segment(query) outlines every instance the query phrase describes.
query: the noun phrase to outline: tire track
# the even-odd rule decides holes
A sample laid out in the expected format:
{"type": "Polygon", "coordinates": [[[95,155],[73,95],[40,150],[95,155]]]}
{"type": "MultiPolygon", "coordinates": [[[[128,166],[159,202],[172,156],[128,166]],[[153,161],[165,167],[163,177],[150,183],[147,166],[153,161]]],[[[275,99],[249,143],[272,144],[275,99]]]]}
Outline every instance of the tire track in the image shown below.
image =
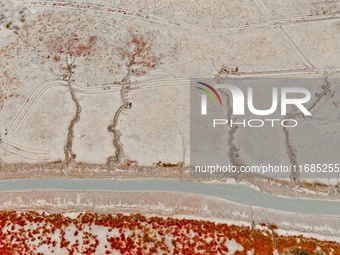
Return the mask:
{"type": "MultiPolygon", "coordinates": [[[[28,116],[32,109],[36,104],[40,97],[49,89],[53,87],[61,86],[67,88],[67,83],[60,80],[51,80],[43,83],[28,97],[29,101],[24,104],[17,115],[15,116],[8,129],[8,134],[6,139],[2,139],[7,148],[11,148],[10,151],[18,152],[18,150],[25,152],[29,155],[34,154],[35,156],[44,155],[44,156],[49,154],[49,150],[37,149],[33,149],[18,145],[8,140],[10,136],[14,135],[28,116]]],[[[228,77],[239,78],[268,78],[293,76],[297,76],[301,77],[305,76],[309,77],[313,76],[318,77],[323,76],[325,72],[332,73],[340,72],[340,67],[332,69],[327,69],[323,68],[308,70],[309,69],[274,71],[252,72],[241,72],[236,75],[231,75],[228,77]]],[[[161,87],[165,87],[188,86],[191,77],[187,77],[185,78],[178,78],[160,79],[138,82],[134,82],[129,84],[131,90],[139,90],[152,89],[161,87]]],[[[116,84],[110,84],[98,85],[89,87],[85,85],[75,84],[74,87],[77,92],[90,95],[102,93],[114,93],[120,91],[120,87],[116,84]]],[[[200,78],[212,78],[208,76],[201,76],[200,78]]]]}
{"type": "MultiPolygon", "coordinates": [[[[36,103],[40,96],[50,88],[60,86],[67,87],[67,83],[60,80],[59,81],[45,82],[42,84],[28,97],[29,101],[24,104],[24,105],[14,119],[7,130],[8,136],[14,135],[36,103]]],[[[87,94],[108,93],[115,92],[119,92],[119,88],[116,84],[114,85],[108,85],[94,86],[90,88],[86,86],[74,85],[75,90],[82,93],[87,94]]],[[[172,79],[160,79],[162,80],[150,81],[146,82],[138,85],[143,87],[144,83],[147,87],[152,87],[153,84],[160,86],[164,85],[164,82],[171,83],[172,79]]],[[[175,86],[183,85],[183,81],[188,80],[188,78],[184,78],[175,83],[164,86],[175,86]]],[[[138,83],[129,85],[132,87],[132,90],[138,83]]]]}
{"type": "MultiPolygon", "coordinates": [[[[41,84],[28,98],[28,99],[19,112],[15,117],[7,130],[6,138],[2,138],[2,141],[5,146],[7,150],[17,155],[33,159],[44,159],[50,154],[50,150],[39,149],[35,149],[16,144],[8,139],[9,137],[14,135],[24,122],[27,118],[29,114],[38,101],[41,96],[48,90],[55,87],[60,86],[67,88],[67,82],[59,80],[53,80],[51,81],[47,81],[41,84]]],[[[103,85],[90,87],[78,85],[74,86],[76,90],[85,94],[109,93],[113,92],[117,92],[121,89],[117,85],[113,85],[103,85]]],[[[153,82],[157,87],[164,86],[164,81],[165,82],[171,82],[171,79],[161,79],[154,82],[152,81],[145,82],[146,86],[152,87],[153,82]]],[[[188,78],[180,78],[170,84],[165,86],[182,86],[186,84],[182,82],[188,81],[188,78]]],[[[131,84],[132,88],[135,84],[131,84]]],[[[136,83],[135,85],[139,84],[140,83],[136,83]]]]}
{"type": "MultiPolygon", "coordinates": [[[[309,76],[313,75],[317,76],[324,75],[325,72],[333,72],[340,71],[340,66],[339,68],[329,69],[322,68],[307,70],[309,69],[304,69],[276,71],[250,72],[241,72],[236,75],[231,75],[228,77],[238,77],[245,78],[256,77],[263,78],[268,77],[295,76],[309,76]]],[[[18,115],[14,119],[8,129],[8,135],[13,135],[18,129],[22,123],[24,116],[28,114],[38,98],[48,89],[52,87],[61,86],[66,87],[68,84],[60,80],[56,81],[50,81],[42,83],[29,97],[29,101],[23,106],[18,115]]],[[[132,90],[140,90],[152,88],[163,87],[179,86],[187,84],[185,82],[190,80],[190,76],[185,78],[170,78],[160,79],[138,82],[134,82],[129,84],[132,90]]],[[[85,94],[110,93],[119,91],[119,87],[117,84],[99,85],[88,87],[89,86],[75,84],[74,87],[76,91],[85,94]]],[[[209,76],[201,76],[201,78],[209,78],[209,76]]]]}
{"type": "Polygon", "coordinates": [[[289,45],[291,49],[298,58],[302,61],[304,65],[308,68],[314,69],[315,67],[310,61],[296,44],[283,27],[277,27],[276,29],[280,34],[283,40],[289,45]]]}
{"type": "Polygon", "coordinates": [[[24,116],[26,116],[30,111],[37,101],[41,94],[43,94],[46,90],[59,84],[60,87],[60,85],[65,86],[66,82],[65,84],[60,80],[54,80],[50,81],[47,81],[43,83],[27,98],[26,102],[10,125],[7,130],[7,134],[12,136],[21,124],[24,116]]]}
{"type": "Polygon", "coordinates": [[[44,151],[40,149],[35,149],[23,147],[22,145],[18,145],[6,139],[2,139],[3,143],[4,146],[6,150],[11,152],[14,154],[19,156],[37,160],[42,160],[47,159],[50,153],[48,150],[44,151]]]}
{"type": "MultiPolygon", "coordinates": [[[[277,30],[283,40],[286,42],[293,52],[302,63],[308,68],[312,69],[316,68],[314,66],[295,43],[282,26],[277,26],[275,29],[277,30]]],[[[267,18],[268,20],[273,21],[275,18],[267,7],[263,2],[262,0],[254,0],[256,4],[257,4],[259,8],[267,18]]]]}
{"type": "MultiPolygon", "coordinates": [[[[223,28],[211,28],[166,18],[150,15],[140,12],[130,10],[111,7],[107,7],[102,5],[97,5],[73,3],[42,1],[37,1],[30,4],[31,7],[42,7],[61,8],[65,8],[86,11],[93,11],[124,16],[129,17],[136,18],[153,22],[176,27],[195,32],[212,34],[217,35],[249,31],[260,30],[266,28],[274,28],[289,25],[311,22],[315,22],[329,20],[340,19],[340,13],[325,14],[312,16],[300,16],[284,19],[275,19],[273,18],[267,21],[256,24],[248,24],[223,28]]],[[[263,10],[266,16],[270,14],[272,16],[268,9],[263,10]]]]}

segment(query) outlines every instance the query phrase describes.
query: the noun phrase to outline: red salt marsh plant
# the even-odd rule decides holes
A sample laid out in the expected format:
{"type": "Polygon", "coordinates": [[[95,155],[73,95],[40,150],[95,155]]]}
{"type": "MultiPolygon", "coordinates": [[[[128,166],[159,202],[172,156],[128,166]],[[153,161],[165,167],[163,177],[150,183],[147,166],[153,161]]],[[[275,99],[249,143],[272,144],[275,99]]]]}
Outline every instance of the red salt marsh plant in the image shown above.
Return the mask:
{"type": "Polygon", "coordinates": [[[326,254],[340,254],[340,243],[331,241],[324,241],[313,238],[308,238],[301,235],[297,236],[283,236],[276,233],[272,235],[268,230],[252,229],[247,226],[238,226],[199,220],[180,219],[157,217],[146,217],[140,214],[133,214],[129,215],[115,214],[80,213],[75,217],[71,218],[62,214],[49,214],[42,212],[28,211],[24,212],[2,211],[0,215],[0,254],[43,255],[47,250],[49,254],[118,254],[171,254],[229,254],[228,241],[233,240],[241,247],[234,254],[239,255],[247,255],[250,250],[256,255],[274,254],[274,248],[281,254],[317,254],[316,250],[321,250],[326,254]],[[306,253],[295,253],[302,251],[306,253]]]}

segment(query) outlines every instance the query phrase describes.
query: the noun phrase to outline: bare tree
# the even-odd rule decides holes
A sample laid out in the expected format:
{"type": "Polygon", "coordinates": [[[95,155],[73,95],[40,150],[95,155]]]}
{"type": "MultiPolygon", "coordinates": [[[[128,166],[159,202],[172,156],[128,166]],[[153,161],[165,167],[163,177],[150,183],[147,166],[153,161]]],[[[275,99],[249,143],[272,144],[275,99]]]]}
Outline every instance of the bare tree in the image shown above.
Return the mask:
{"type": "Polygon", "coordinates": [[[121,133],[117,127],[120,114],[131,107],[132,103],[128,101],[127,95],[129,91],[128,86],[131,75],[138,76],[144,75],[161,64],[162,55],[156,53],[153,48],[153,38],[151,33],[148,33],[141,35],[136,32],[130,31],[128,39],[124,47],[118,47],[117,50],[120,57],[126,64],[126,75],[122,80],[120,94],[121,104],[117,111],[115,112],[113,120],[108,127],[108,131],[112,133],[114,138],[113,140],[113,144],[115,148],[115,155],[109,156],[107,159],[107,165],[110,169],[114,169],[116,165],[122,163],[123,151],[122,145],[120,141],[121,133]]]}
{"type": "Polygon", "coordinates": [[[64,147],[65,162],[67,166],[73,161],[75,161],[76,155],[73,150],[74,128],[77,122],[79,122],[82,108],[76,95],[76,92],[73,86],[74,80],[74,73],[77,66],[75,63],[77,58],[92,54],[92,51],[96,43],[96,36],[91,36],[88,38],[79,38],[77,34],[72,34],[66,37],[55,35],[51,36],[49,41],[47,41],[46,45],[50,52],[52,56],[48,56],[48,58],[53,58],[55,62],[59,62],[64,59],[64,64],[60,64],[56,74],[59,75],[62,80],[67,82],[67,86],[76,109],[75,113],[69,125],[68,130],[67,138],[64,147]]]}

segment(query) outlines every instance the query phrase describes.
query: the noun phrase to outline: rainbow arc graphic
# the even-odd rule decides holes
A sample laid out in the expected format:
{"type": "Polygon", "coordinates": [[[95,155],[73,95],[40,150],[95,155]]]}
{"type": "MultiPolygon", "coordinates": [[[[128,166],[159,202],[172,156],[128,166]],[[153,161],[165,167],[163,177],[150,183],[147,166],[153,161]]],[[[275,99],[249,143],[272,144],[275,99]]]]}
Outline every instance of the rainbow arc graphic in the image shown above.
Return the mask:
{"type": "Polygon", "coordinates": [[[207,94],[202,94],[202,98],[201,113],[202,115],[206,115],[207,113],[207,99],[206,95],[210,95],[209,96],[215,105],[217,105],[217,99],[222,107],[222,101],[220,96],[216,89],[211,86],[211,85],[201,82],[196,82],[199,84],[205,87],[195,87],[205,92],[207,94]]]}

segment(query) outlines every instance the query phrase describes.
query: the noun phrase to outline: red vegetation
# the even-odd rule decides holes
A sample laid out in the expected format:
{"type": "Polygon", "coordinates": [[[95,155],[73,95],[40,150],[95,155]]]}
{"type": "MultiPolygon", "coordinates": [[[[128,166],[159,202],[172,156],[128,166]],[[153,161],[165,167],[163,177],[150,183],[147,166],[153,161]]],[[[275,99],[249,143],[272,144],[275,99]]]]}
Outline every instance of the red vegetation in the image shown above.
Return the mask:
{"type": "MultiPolygon", "coordinates": [[[[18,78],[14,73],[9,70],[5,68],[4,68],[2,73],[0,75],[0,110],[2,107],[3,101],[9,99],[13,97],[17,97],[18,95],[16,92],[17,88],[20,86],[20,82],[18,78]]],[[[0,66],[1,68],[1,64],[0,66]]]]}
{"type": "MultiPolygon", "coordinates": [[[[270,232],[258,229],[252,230],[248,227],[222,224],[206,221],[155,217],[147,218],[139,214],[129,216],[120,214],[115,215],[90,213],[80,214],[74,219],[60,214],[47,214],[30,211],[24,212],[3,211],[0,215],[0,255],[15,254],[39,254],[38,249],[42,247],[51,254],[112,254],[152,254],[228,254],[227,241],[233,239],[244,248],[236,251],[236,255],[246,255],[248,251],[253,251],[255,255],[268,255],[274,253],[274,243],[270,232]]],[[[280,254],[294,250],[301,250],[315,252],[318,246],[328,255],[333,248],[333,254],[340,254],[340,243],[329,241],[322,241],[312,238],[306,238],[302,236],[280,236],[275,233],[276,247],[280,254]]]]}
{"type": "Polygon", "coordinates": [[[178,167],[182,166],[183,163],[181,162],[174,163],[166,162],[162,162],[160,161],[155,164],[156,166],[165,167],[178,167]]]}
{"type": "Polygon", "coordinates": [[[157,55],[153,50],[153,39],[149,33],[144,35],[140,35],[133,32],[129,32],[131,37],[123,48],[119,46],[117,49],[122,60],[126,59],[127,63],[127,66],[131,68],[131,73],[137,75],[142,75],[146,73],[150,70],[161,64],[160,57],[161,59],[161,55],[157,55]]]}
{"type": "MultiPolygon", "coordinates": [[[[79,38],[77,34],[72,34],[67,36],[63,36],[55,34],[49,37],[46,43],[47,48],[49,53],[54,54],[53,59],[57,62],[60,60],[62,55],[66,56],[75,57],[80,57],[84,56],[91,55],[93,51],[97,40],[97,36],[91,36],[88,38],[79,38]]],[[[50,54],[46,58],[50,59],[50,54]]]]}
{"type": "Polygon", "coordinates": [[[78,27],[84,24],[74,16],[66,13],[45,12],[39,15],[36,20],[27,22],[19,29],[15,31],[17,37],[16,40],[1,48],[0,51],[1,58],[0,69],[0,110],[6,99],[17,96],[16,89],[22,85],[23,78],[19,71],[21,66],[26,64],[27,62],[39,64],[47,70],[51,70],[60,75],[64,76],[65,70],[65,63],[68,57],[85,57],[94,53],[97,37],[89,32],[83,31],[78,27]]]}

